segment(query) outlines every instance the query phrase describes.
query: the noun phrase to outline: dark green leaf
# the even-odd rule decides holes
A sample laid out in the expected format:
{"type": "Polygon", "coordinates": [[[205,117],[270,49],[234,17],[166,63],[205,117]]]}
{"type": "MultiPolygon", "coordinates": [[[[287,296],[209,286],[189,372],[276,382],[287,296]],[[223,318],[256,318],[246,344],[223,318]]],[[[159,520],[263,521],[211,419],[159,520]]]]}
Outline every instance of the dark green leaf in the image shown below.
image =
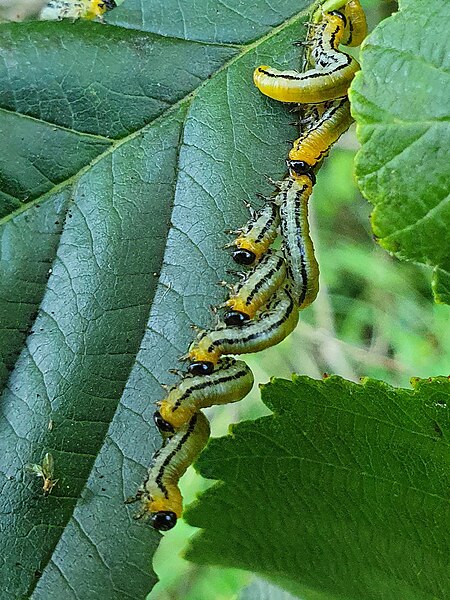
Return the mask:
{"type": "Polygon", "coordinates": [[[195,537],[187,557],[198,562],[245,568],[267,576],[305,598],[371,600],[398,598],[406,600],[442,600],[449,595],[450,546],[448,536],[450,523],[449,496],[450,485],[449,420],[450,382],[446,377],[414,382],[414,390],[396,389],[376,380],[366,380],[361,386],[333,376],[323,382],[296,376],[293,382],[278,379],[263,388],[263,399],[274,415],[232,426],[232,436],[213,440],[199,460],[200,474],[222,482],[207,490],[187,514],[188,523],[206,530],[195,537]]]}

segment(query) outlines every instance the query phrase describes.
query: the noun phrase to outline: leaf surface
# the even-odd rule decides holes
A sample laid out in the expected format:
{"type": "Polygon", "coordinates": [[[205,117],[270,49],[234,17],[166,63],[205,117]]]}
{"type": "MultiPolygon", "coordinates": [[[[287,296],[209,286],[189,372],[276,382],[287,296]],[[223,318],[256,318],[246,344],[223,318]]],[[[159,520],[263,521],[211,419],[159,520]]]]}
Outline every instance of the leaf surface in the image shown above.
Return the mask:
{"type": "Polygon", "coordinates": [[[449,496],[450,486],[449,420],[450,382],[447,378],[414,381],[414,390],[396,389],[375,380],[366,380],[361,386],[334,376],[321,382],[295,375],[293,382],[278,379],[263,387],[263,401],[275,414],[232,426],[232,436],[213,440],[198,461],[201,475],[221,481],[201,495],[200,501],[188,509],[187,520],[191,525],[204,528],[193,540],[188,556],[191,560],[246,569],[260,573],[305,599],[381,600],[388,597],[409,600],[444,600],[450,591],[448,528],[450,524],[449,496]]]}

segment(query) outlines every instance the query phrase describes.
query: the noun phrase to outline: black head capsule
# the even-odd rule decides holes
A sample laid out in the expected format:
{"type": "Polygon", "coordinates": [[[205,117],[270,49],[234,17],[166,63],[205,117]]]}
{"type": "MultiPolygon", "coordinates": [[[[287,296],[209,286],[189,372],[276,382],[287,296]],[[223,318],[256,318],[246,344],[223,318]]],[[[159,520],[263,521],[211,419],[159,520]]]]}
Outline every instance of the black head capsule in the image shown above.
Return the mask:
{"type": "Polygon", "coordinates": [[[316,177],[314,172],[311,167],[307,162],[298,160],[287,160],[286,162],[290,172],[295,176],[306,175],[310,178],[313,185],[316,183],[316,177]]]}
{"type": "Polygon", "coordinates": [[[190,364],[187,370],[190,374],[195,375],[208,375],[212,373],[214,368],[214,363],[207,361],[201,361],[199,362],[194,362],[190,364]]]}
{"type": "Polygon", "coordinates": [[[153,416],[153,419],[156,426],[159,430],[160,432],[169,434],[173,434],[176,432],[175,431],[172,425],[162,418],[162,417],[159,411],[156,411],[153,416]]]}
{"type": "Polygon", "coordinates": [[[242,326],[245,322],[249,320],[249,315],[246,314],[239,311],[227,311],[224,316],[224,321],[226,325],[231,326],[242,326]]]}
{"type": "Polygon", "coordinates": [[[151,522],[153,527],[157,530],[162,531],[166,531],[172,529],[176,525],[177,519],[176,514],[172,511],[159,511],[151,516],[151,522]]]}
{"type": "Polygon", "coordinates": [[[252,251],[242,249],[238,249],[233,252],[232,257],[235,262],[241,265],[247,266],[252,264],[256,260],[256,256],[252,251]]]}

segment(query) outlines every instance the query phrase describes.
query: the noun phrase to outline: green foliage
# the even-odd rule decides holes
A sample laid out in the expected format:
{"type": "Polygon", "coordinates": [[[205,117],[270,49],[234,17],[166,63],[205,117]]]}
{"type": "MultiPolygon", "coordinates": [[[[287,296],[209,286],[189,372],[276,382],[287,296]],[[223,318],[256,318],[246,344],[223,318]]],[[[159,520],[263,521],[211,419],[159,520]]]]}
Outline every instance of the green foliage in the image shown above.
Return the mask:
{"type": "Polygon", "coordinates": [[[365,42],[361,55],[362,72],[357,76],[351,90],[353,112],[358,124],[358,135],[363,147],[356,160],[356,173],[362,193],[376,206],[372,216],[373,231],[382,246],[399,257],[434,266],[433,290],[437,301],[450,303],[450,240],[449,236],[450,208],[448,183],[450,175],[448,148],[450,143],[449,110],[450,82],[448,77],[450,48],[447,32],[442,26],[450,17],[450,4],[444,0],[432,0],[426,3],[414,2],[404,3],[405,9],[380,24],[365,42]]]}
{"type": "Polygon", "coordinates": [[[448,594],[449,542],[447,534],[450,521],[448,502],[450,423],[449,419],[450,381],[446,378],[414,381],[414,390],[396,389],[378,381],[366,380],[361,386],[333,376],[323,382],[296,376],[293,381],[277,380],[262,389],[263,400],[274,414],[251,422],[244,422],[232,427],[232,437],[212,441],[197,463],[202,475],[222,482],[205,491],[199,504],[191,506],[187,515],[188,523],[205,529],[194,540],[188,555],[189,559],[258,571],[304,597],[362,599],[401,598],[407,600],[445,598],[448,594]]]}
{"type": "MultiPolygon", "coordinates": [[[[229,239],[222,230],[240,225],[248,218],[242,199],[253,201],[255,192],[272,192],[264,175],[284,176],[284,158],[297,131],[285,107],[260,95],[250,82],[254,66],[265,62],[281,67],[296,64],[299,50],[290,43],[303,36],[303,12],[310,3],[277,2],[276,8],[260,0],[231,10],[226,3],[189,2],[180,14],[179,2],[128,0],[105,18],[110,23],[19,23],[0,26],[0,131],[5,142],[0,148],[0,234],[2,257],[0,277],[1,494],[0,503],[0,591],[4,596],[50,600],[71,597],[141,598],[151,586],[150,558],[160,537],[148,527],[135,523],[122,501],[135,492],[161,439],[152,425],[153,402],[162,396],[161,382],[174,381],[168,373],[193,337],[189,325],[212,326],[209,304],[222,302],[225,293],[216,284],[233,264],[221,247],[229,239]],[[54,486],[46,498],[38,469],[52,457],[54,486]]],[[[364,261],[370,254],[334,245],[341,238],[339,206],[345,207],[345,182],[324,203],[323,221],[327,225],[321,257],[322,272],[336,291],[332,299],[340,331],[348,331],[350,342],[365,343],[365,327],[374,314],[362,307],[369,295],[369,271],[379,265],[372,255],[369,269],[358,272],[357,255],[364,261]]],[[[270,375],[286,368],[303,372],[315,364],[315,376],[324,370],[340,371],[337,362],[321,363],[315,346],[304,341],[308,330],[300,328],[285,345],[289,358],[258,358],[255,368],[261,372],[266,359],[270,375]]],[[[411,343],[412,302],[408,307],[395,304],[387,345],[404,358],[411,343]]],[[[444,320],[421,345],[422,369],[440,369],[446,337],[444,320]]],[[[407,299],[409,289],[390,262],[380,273],[386,286],[392,285],[407,299]]],[[[419,319],[413,343],[433,329],[419,319]]],[[[192,596],[212,588],[205,579],[191,589],[192,596]]],[[[311,323],[311,311],[302,318],[302,328],[311,323]]],[[[368,243],[361,228],[359,243],[368,243]]],[[[323,334],[323,324],[318,319],[316,330],[323,334]]]]}

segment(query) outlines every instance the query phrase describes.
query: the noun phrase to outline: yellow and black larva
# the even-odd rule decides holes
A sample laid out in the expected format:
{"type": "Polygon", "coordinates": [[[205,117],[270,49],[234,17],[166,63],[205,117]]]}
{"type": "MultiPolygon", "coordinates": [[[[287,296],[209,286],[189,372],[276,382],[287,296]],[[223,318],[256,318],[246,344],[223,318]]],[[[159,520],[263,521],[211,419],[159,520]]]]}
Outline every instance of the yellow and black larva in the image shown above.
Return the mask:
{"type": "Polygon", "coordinates": [[[223,322],[214,330],[201,332],[192,343],[185,358],[190,361],[188,372],[180,382],[169,390],[154,416],[156,422],[167,442],[156,455],[147,479],[135,498],[141,501],[140,516],[148,516],[156,530],[168,530],[174,526],[182,511],[182,498],[178,485],[179,479],[205,446],[209,436],[209,423],[199,409],[217,404],[239,401],[253,386],[253,375],[245,363],[225,355],[258,351],[278,343],[292,331],[297,323],[299,310],[309,305],[316,297],[318,290],[318,266],[309,232],[308,203],[315,180],[315,173],[330,147],[349,126],[351,119],[348,100],[345,96],[349,82],[359,67],[355,61],[337,49],[340,43],[358,46],[366,32],[365,17],[358,0],[326,0],[327,11],[321,13],[312,29],[310,60],[313,67],[304,73],[269,71],[263,74],[260,67],[255,73],[255,82],[263,93],[284,102],[305,102],[309,123],[306,131],[295,141],[287,162],[290,176],[277,184],[279,191],[250,220],[230,246],[234,247],[233,259],[239,264],[256,266],[237,284],[231,286],[232,294],[223,306],[227,309],[223,322]],[[279,228],[282,235],[282,255],[269,249],[276,237],[279,228]],[[329,7],[342,9],[341,13],[329,11],[329,7]]]}
{"type": "Polygon", "coordinates": [[[341,97],[345,95],[354,76],[360,67],[356,60],[337,49],[345,33],[346,19],[342,13],[335,12],[323,14],[323,22],[315,26],[317,29],[312,40],[314,46],[311,52],[311,59],[315,67],[302,73],[295,71],[280,71],[265,65],[258,67],[254,73],[254,83],[263,94],[279,101],[291,103],[318,103],[341,97]]]}
{"type": "Polygon", "coordinates": [[[308,212],[308,202],[312,192],[313,183],[308,175],[304,175],[295,180],[292,180],[283,202],[280,207],[281,232],[283,240],[283,250],[288,268],[288,276],[292,284],[292,293],[295,301],[300,309],[306,308],[313,302],[317,295],[319,287],[319,269],[309,231],[308,212]]]}
{"type": "Polygon", "coordinates": [[[277,344],[293,331],[298,321],[298,309],[287,285],[278,289],[274,297],[264,310],[260,312],[254,320],[247,321],[238,327],[230,327],[223,325],[214,330],[201,332],[191,345],[185,358],[191,362],[187,370],[193,374],[207,374],[212,372],[220,357],[227,354],[239,354],[256,352],[277,344]]]}
{"type": "Polygon", "coordinates": [[[237,326],[254,317],[258,310],[267,303],[274,293],[282,284],[286,276],[286,268],[284,258],[278,253],[274,252],[269,249],[253,269],[251,272],[247,273],[242,281],[232,287],[232,293],[228,299],[221,307],[228,309],[223,318],[226,325],[233,326],[237,326]]]}
{"type": "Polygon", "coordinates": [[[52,0],[41,10],[40,17],[41,20],[57,20],[65,18],[69,18],[76,19],[80,18],[85,19],[94,19],[103,16],[107,11],[111,10],[117,6],[115,0],[52,0]]]}
{"type": "Polygon", "coordinates": [[[294,141],[293,146],[289,153],[289,157],[287,162],[291,176],[296,177],[306,174],[311,174],[312,170],[328,153],[331,147],[348,128],[353,121],[350,111],[350,104],[347,97],[344,97],[327,103],[321,116],[314,122],[310,128],[301,135],[298,139],[294,141]]]}
{"type": "Polygon", "coordinates": [[[173,436],[168,438],[166,443],[155,455],[153,464],[148,472],[148,477],[133,500],[140,500],[141,505],[136,518],[150,517],[154,529],[165,531],[174,527],[177,520],[182,515],[182,496],[178,486],[179,480],[189,466],[193,463],[205,446],[209,438],[210,428],[208,420],[201,411],[197,411],[173,436]]]}
{"type": "Polygon", "coordinates": [[[231,357],[225,357],[220,359],[210,375],[192,376],[187,376],[177,385],[170,389],[169,394],[159,403],[159,412],[155,413],[155,422],[163,433],[173,433],[183,426],[199,409],[221,404],[236,402],[245,397],[252,388],[254,380],[252,372],[245,362],[237,360],[231,357]]]}
{"type": "Polygon", "coordinates": [[[237,231],[238,237],[226,246],[235,248],[232,254],[234,261],[241,265],[251,265],[263,255],[274,241],[278,232],[279,220],[278,207],[272,199],[269,199],[258,212],[252,211],[251,218],[245,226],[237,231]]]}

